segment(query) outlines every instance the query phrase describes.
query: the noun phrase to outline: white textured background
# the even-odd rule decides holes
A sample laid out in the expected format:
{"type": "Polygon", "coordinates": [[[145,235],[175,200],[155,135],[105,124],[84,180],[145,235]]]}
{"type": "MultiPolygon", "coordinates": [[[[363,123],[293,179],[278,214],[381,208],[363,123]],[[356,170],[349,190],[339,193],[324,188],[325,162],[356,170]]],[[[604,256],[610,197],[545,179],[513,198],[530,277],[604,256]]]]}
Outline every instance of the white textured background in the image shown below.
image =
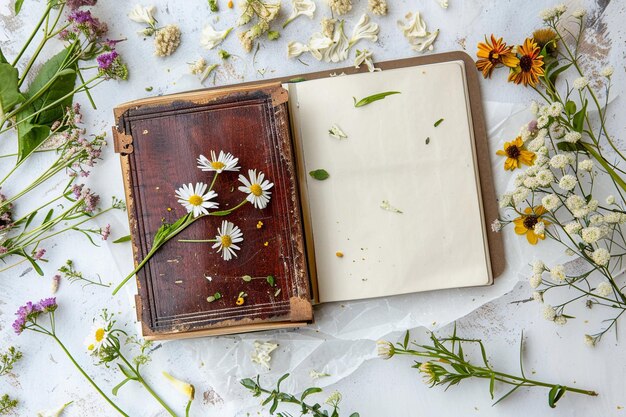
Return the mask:
{"type": "MultiPolygon", "coordinates": [[[[184,401],[161,379],[160,370],[166,370],[195,384],[198,396],[192,407],[192,416],[268,415],[238,384],[238,379],[263,373],[268,384],[284,372],[292,372],[290,387],[298,391],[313,383],[343,392],[342,412],[360,411],[363,417],[398,416],[546,416],[626,416],[626,354],[612,332],[593,350],[582,343],[582,334],[597,331],[606,312],[597,309],[576,311],[578,318],[562,328],[542,320],[540,307],[530,301],[525,266],[537,253],[508,229],[506,237],[508,269],[493,287],[410,295],[380,300],[328,305],[316,309],[316,325],[306,329],[157,344],[146,375],[171,406],[182,412],[184,401]],[[437,328],[456,319],[462,336],[485,339],[493,366],[516,373],[520,332],[526,335],[526,367],[538,379],[596,389],[602,394],[597,399],[567,394],[555,410],[548,409],[545,390],[524,390],[495,407],[491,407],[487,381],[467,381],[447,391],[426,388],[407,357],[387,362],[375,359],[374,340],[385,337],[396,340],[404,329],[422,326],[437,328]],[[250,363],[249,358],[255,339],[277,341],[282,346],[274,353],[273,369],[268,373],[250,363]],[[333,376],[313,382],[308,376],[311,369],[328,371],[333,376]]],[[[36,412],[74,399],[64,416],[114,416],[113,412],[86,383],[52,341],[30,332],[16,338],[10,327],[15,309],[28,300],[49,296],[51,274],[69,257],[90,277],[100,274],[106,282],[116,282],[133,267],[129,244],[91,247],[80,234],[68,234],[48,248],[45,278],[22,266],[0,274],[0,348],[15,345],[25,353],[12,376],[0,379],[0,390],[21,400],[18,416],[33,416],[36,412]]],[[[134,33],[141,27],[125,17],[134,3],[100,0],[94,12],[110,24],[110,37],[129,39],[118,47],[132,72],[128,82],[106,82],[93,91],[99,110],[89,110],[84,96],[78,98],[84,105],[89,132],[110,131],[112,106],[130,99],[202,88],[196,78],[188,74],[187,64],[202,56],[210,63],[219,62],[216,51],[203,51],[199,45],[200,30],[209,22],[219,29],[231,27],[237,15],[220,0],[220,20],[216,23],[204,0],[155,1],[160,24],[178,23],[183,31],[182,45],[173,56],[163,59],[152,56],[152,44],[134,33]]],[[[554,2],[539,0],[450,0],[450,9],[442,10],[435,0],[390,0],[390,15],[372,18],[382,26],[377,44],[360,43],[358,47],[372,50],[377,61],[414,56],[395,23],[408,12],[422,11],[430,29],[442,28],[434,52],[465,49],[473,56],[476,43],[487,33],[501,34],[510,43],[519,42],[540,25],[539,11],[554,2]]],[[[94,316],[104,307],[116,313],[121,326],[134,332],[135,319],[129,284],[127,293],[112,299],[108,289],[63,283],[59,293],[58,332],[82,365],[107,391],[122,379],[118,370],[93,367],[81,344],[94,316]]],[[[291,40],[306,41],[329,10],[321,0],[313,22],[303,16],[286,28],[278,42],[263,41],[256,58],[242,51],[232,33],[221,47],[233,54],[230,65],[217,68],[215,80],[216,85],[267,78],[350,65],[351,60],[340,64],[319,63],[307,55],[300,61],[286,59],[286,43],[291,40]]],[[[623,106],[626,15],[624,0],[570,1],[570,7],[587,6],[592,27],[586,35],[584,49],[594,60],[585,67],[589,72],[610,62],[616,67],[616,98],[610,110],[609,126],[619,140],[626,134],[626,124],[619,109],[623,106]]],[[[493,151],[513,136],[529,116],[521,111],[532,95],[527,90],[505,83],[503,71],[491,82],[481,83],[493,151]]],[[[0,0],[0,46],[7,57],[13,56],[43,9],[43,1],[26,0],[21,16],[12,17],[13,1],[0,0]]],[[[111,195],[123,196],[119,164],[111,146],[88,183],[108,201],[111,195]]],[[[141,388],[129,384],[119,391],[119,404],[132,416],[166,416],[141,388]]],[[[124,212],[100,220],[113,226],[113,239],[128,234],[124,212]]],[[[347,17],[347,34],[366,7],[366,0],[355,0],[353,10],[347,17]]],[[[503,192],[512,176],[501,171],[501,160],[494,160],[497,188],[503,192]]],[[[547,261],[565,260],[560,250],[542,242],[542,257],[547,261]]],[[[0,138],[0,154],[11,153],[15,144],[10,134],[0,138]]],[[[56,183],[53,179],[47,188],[37,191],[22,207],[35,203],[56,183]]],[[[39,161],[35,157],[21,174],[25,182],[39,161]]],[[[7,159],[1,159],[0,173],[8,171],[7,159]]],[[[281,20],[291,9],[285,0],[281,20]]],[[[8,184],[6,194],[19,184],[8,184]]],[[[213,85],[213,75],[204,84],[213,85]]],[[[414,332],[423,339],[423,329],[414,332]]]]}

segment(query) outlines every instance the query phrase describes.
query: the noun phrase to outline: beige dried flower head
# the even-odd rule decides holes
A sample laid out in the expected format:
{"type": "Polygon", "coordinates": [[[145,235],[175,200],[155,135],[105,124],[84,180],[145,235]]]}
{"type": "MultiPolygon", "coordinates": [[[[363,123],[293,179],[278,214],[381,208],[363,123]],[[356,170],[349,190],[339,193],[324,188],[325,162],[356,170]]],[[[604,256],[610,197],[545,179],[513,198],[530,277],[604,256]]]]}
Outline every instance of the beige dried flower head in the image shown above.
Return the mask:
{"type": "Polygon", "coordinates": [[[369,0],[368,3],[368,9],[373,13],[379,15],[386,15],[388,7],[387,2],[386,0],[369,0]]]}
{"type": "Polygon", "coordinates": [[[335,30],[336,19],[327,18],[323,18],[321,21],[322,33],[325,37],[333,39],[334,30],[335,30]]]}
{"type": "Polygon", "coordinates": [[[181,38],[181,31],[177,25],[168,25],[163,28],[157,31],[154,42],[155,48],[155,55],[162,57],[170,56],[173,52],[174,53],[180,44],[181,38]]]}
{"type": "Polygon", "coordinates": [[[339,15],[344,15],[348,13],[352,8],[352,1],[350,0],[328,0],[329,5],[331,9],[334,13],[336,13],[339,15]]]}
{"type": "Polygon", "coordinates": [[[190,70],[191,73],[195,75],[200,74],[204,71],[207,65],[207,63],[205,59],[204,58],[200,58],[194,62],[189,64],[190,70]]]}

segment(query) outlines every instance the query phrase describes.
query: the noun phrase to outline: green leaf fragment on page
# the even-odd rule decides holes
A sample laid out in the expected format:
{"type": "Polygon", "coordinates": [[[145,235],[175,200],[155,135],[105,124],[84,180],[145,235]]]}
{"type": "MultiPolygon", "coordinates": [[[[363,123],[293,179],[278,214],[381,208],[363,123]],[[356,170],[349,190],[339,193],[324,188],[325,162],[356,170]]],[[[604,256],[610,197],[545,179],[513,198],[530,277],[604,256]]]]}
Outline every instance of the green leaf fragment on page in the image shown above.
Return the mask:
{"type": "Polygon", "coordinates": [[[322,169],[319,169],[311,171],[310,170],[309,175],[314,179],[322,181],[328,179],[330,175],[329,174],[326,170],[322,169]]]}
{"type": "Polygon", "coordinates": [[[354,103],[354,107],[361,107],[369,104],[373,102],[381,100],[387,97],[388,96],[397,94],[401,94],[400,92],[396,91],[389,91],[387,92],[383,92],[368,96],[360,100],[358,100],[354,97],[353,96],[354,103]]]}
{"type": "Polygon", "coordinates": [[[445,120],[442,118],[438,120],[434,123],[434,127],[437,127],[445,120]]]}

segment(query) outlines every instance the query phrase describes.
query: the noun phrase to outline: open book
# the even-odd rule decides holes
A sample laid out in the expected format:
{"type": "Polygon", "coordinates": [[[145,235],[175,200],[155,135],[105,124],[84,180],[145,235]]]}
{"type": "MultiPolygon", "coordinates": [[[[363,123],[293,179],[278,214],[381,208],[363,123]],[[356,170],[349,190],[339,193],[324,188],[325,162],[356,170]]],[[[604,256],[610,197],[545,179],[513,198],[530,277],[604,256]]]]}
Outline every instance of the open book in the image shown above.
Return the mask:
{"type": "MultiPolygon", "coordinates": [[[[497,213],[477,83],[471,59],[461,52],[379,64],[383,71],[369,73],[350,70],[306,75],[302,77],[145,99],[125,104],[115,110],[117,125],[114,129],[116,151],[121,152],[134,251],[137,263],[148,253],[156,231],[163,222],[173,222],[184,213],[173,192],[179,185],[198,181],[211,182],[211,177],[196,168],[196,157],[223,150],[238,157],[244,173],[249,168],[259,168],[274,185],[269,205],[261,211],[247,206],[226,217],[242,229],[244,239],[237,257],[225,262],[208,244],[196,245],[171,240],[137,273],[139,292],[136,302],[145,337],[158,339],[241,332],[302,325],[313,319],[312,304],[377,297],[448,288],[487,285],[502,271],[502,241],[485,226],[497,213]],[[359,99],[390,91],[398,92],[360,107],[354,106],[359,99]],[[325,180],[316,179],[310,172],[323,169],[330,175],[325,180]],[[241,306],[234,302],[244,292],[246,299],[241,306]],[[217,292],[220,299],[206,301],[217,292]]],[[[237,173],[227,173],[214,185],[224,209],[235,205],[241,198],[237,191],[237,173]]],[[[212,237],[223,218],[205,217],[182,232],[180,240],[212,237]]]]}

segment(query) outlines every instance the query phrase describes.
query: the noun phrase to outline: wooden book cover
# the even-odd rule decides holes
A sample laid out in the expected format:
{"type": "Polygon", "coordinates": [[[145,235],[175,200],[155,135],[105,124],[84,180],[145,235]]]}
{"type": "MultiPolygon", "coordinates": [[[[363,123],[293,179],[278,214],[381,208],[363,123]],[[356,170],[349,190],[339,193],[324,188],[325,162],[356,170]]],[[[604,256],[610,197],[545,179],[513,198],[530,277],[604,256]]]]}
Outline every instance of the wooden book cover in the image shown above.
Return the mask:
{"type": "MultiPolygon", "coordinates": [[[[197,221],[158,251],[137,275],[139,293],[136,302],[145,337],[161,339],[189,333],[195,335],[291,326],[312,320],[312,310],[289,122],[286,92],[279,83],[208,93],[149,99],[115,108],[117,125],[114,129],[116,149],[121,154],[135,262],[142,260],[151,248],[155,233],[163,223],[172,223],[186,213],[173,192],[183,184],[212,181],[213,172],[204,172],[197,168],[197,157],[222,150],[237,155],[242,175],[250,169],[261,171],[274,184],[269,205],[263,211],[247,204],[226,217],[243,231],[244,239],[237,257],[226,262],[208,243],[181,243],[178,239],[206,239],[214,237],[223,217],[206,217],[197,221]],[[236,305],[240,292],[247,294],[244,305],[236,305]],[[207,298],[218,292],[222,297],[208,303],[207,298]],[[274,277],[274,286],[267,282],[268,275],[274,277]],[[249,283],[242,280],[243,275],[253,277],[249,283]]],[[[222,210],[236,206],[244,196],[238,189],[238,172],[223,171],[214,187],[222,210]]]]}

